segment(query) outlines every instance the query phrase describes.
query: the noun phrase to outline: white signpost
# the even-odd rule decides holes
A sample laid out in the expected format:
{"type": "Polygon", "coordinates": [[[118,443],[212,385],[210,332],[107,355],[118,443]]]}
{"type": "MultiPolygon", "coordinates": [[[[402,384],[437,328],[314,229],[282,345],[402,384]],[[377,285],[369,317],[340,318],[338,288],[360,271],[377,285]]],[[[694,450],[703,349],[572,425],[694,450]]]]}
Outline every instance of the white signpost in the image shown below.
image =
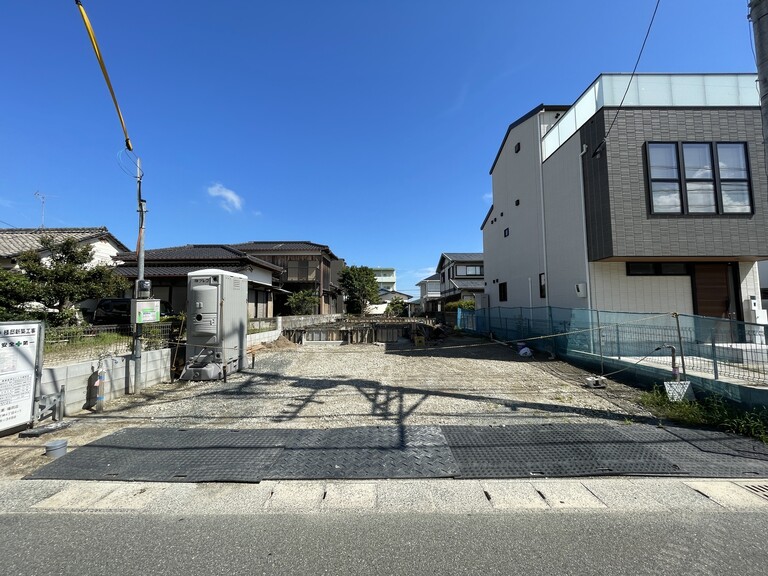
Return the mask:
{"type": "Polygon", "coordinates": [[[41,373],[44,336],[44,325],[40,322],[18,322],[0,322],[0,432],[26,425],[31,425],[35,417],[34,403],[41,373]]]}

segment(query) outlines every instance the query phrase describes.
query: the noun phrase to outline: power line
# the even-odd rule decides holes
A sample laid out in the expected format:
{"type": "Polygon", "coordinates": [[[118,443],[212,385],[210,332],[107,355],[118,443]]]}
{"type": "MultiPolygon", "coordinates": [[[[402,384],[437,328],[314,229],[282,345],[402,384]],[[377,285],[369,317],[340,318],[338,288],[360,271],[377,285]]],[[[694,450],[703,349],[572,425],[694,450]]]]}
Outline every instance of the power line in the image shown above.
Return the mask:
{"type": "Polygon", "coordinates": [[[652,28],[660,4],[660,0],[657,0],[655,7],[635,64],[629,79],[626,89],[607,132],[605,136],[592,155],[593,158],[598,155],[606,143],[608,137],[614,125],[628,93],[633,79],[636,74],[637,69],[652,28]]]}

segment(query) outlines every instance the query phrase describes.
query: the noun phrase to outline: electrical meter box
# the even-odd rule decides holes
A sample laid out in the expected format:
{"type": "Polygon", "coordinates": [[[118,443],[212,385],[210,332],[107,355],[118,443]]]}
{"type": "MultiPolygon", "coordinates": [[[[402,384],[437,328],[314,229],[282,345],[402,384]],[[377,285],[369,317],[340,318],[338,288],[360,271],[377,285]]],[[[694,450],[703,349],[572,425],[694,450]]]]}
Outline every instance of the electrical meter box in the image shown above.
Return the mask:
{"type": "Polygon", "coordinates": [[[152,285],[151,280],[145,279],[136,280],[135,291],[136,298],[141,299],[146,299],[150,298],[152,285]]]}
{"type": "Polygon", "coordinates": [[[137,324],[142,324],[155,323],[160,321],[160,299],[131,299],[131,322],[137,324]]]}
{"type": "Polygon", "coordinates": [[[227,373],[235,373],[244,367],[246,349],[248,280],[245,275],[216,269],[207,269],[188,273],[187,296],[187,339],[186,352],[187,362],[180,379],[189,380],[211,380],[223,378],[227,373]]]}

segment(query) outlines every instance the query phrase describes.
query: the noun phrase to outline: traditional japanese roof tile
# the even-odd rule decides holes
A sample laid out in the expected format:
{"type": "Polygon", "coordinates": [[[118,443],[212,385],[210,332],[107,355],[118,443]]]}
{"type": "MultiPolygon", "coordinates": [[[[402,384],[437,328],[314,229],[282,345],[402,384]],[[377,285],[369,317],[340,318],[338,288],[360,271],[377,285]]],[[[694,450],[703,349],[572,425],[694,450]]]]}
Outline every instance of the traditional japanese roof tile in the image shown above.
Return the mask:
{"type": "Polygon", "coordinates": [[[451,279],[451,283],[458,289],[463,290],[484,290],[485,284],[483,280],[477,279],[451,279]]]}
{"type": "Polygon", "coordinates": [[[109,232],[106,227],[85,227],[81,228],[14,228],[0,229],[0,257],[10,258],[18,255],[22,252],[29,250],[39,250],[41,237],[48,236],[53,237],[55,241],[60,242],[68,238],[73,238],[81,244],[90,240],[98,240],[103,239],[109,241],[119,250],[128,252],[128,248],[109,232]]]}
{"type": "Polygon", "coordinates": [[[244,243],[234,244],[230,246],[248,252],[259,252],[263,254],[275,253],[298,252],[307,252],[311,253],[326,252],[334,259],[338,259],[328,246],[307,241],[252,241],[244,243]]]}
{"type": "Polygon", "coordinates": [[[423,279],[416,284],[418,285],[430,281],[435,281],[440,279],[440,274],[436,273],[428,277],[423,279]]]}
{"type": "Polygon", "coordinates": [[[451,260],[456,261],[483,261],[483,253],[462,253],[443,253],[443,256],[451,260]]]}
{"type": "MultiPolygon", "coordinates": [[[[185,277],[189,272],[193,272],[205,268],[205,267],[191,265],[183,266],[150,266],[144,267],[144,278],[175,277],[185,277]]],[[[124,265],[115,268],[115,274],[129,278],[135,278],[138,274],[138,267],[134,265],[124,265]]],[[[217,265],[216,269],[232,272],[240,272],[243,266],[228,265],[217,265]]]]}
{"type": "Polygon", "coordinates": [[[470,253],[462,253],[458,252],[456,253],[442,253],[437,266],[436,272],[439,273],[444,267],[446,260],[456,262],[483,262],[484,256],[482,252],[478,253],[474,252],[470,253]]]}
{"type": "MultiPolygon", "coordinates": [[[[246,253],[229,245],[219,244],[192,244],[183,246],[145,250],[145,262],[148,266],[153,262],[163,262],[168,263],[167,268],[173,267],[170,263],[178,264],[191,262],[214,264],[216,268],[228,270],[227,266],[240,269],[244,266],[253,265],[275,271],[282,271],[281,267],[246,253]]],[[[129,263],[137,262],[136,252],[127,252],[116,255],[116,259],[129,263]]]]}

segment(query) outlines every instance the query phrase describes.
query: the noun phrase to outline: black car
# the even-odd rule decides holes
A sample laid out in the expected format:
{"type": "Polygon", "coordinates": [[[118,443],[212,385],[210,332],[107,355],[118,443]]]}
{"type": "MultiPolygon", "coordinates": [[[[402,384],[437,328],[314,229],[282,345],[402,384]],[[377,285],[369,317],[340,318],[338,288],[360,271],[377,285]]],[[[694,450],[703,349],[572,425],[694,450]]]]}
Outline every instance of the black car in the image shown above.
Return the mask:
{"type": "MultiPolygon", "coordinates": [[[[106,325],[116,324],[123,325],[132,323],[131,312],[131,298],[106,298],[99,301],[93,313],[93,325],[106,325]]],[[[175,314],[168,302],[160,300],[160,310],[161,320],[165,317],[174,316],[175,314]]]]}

